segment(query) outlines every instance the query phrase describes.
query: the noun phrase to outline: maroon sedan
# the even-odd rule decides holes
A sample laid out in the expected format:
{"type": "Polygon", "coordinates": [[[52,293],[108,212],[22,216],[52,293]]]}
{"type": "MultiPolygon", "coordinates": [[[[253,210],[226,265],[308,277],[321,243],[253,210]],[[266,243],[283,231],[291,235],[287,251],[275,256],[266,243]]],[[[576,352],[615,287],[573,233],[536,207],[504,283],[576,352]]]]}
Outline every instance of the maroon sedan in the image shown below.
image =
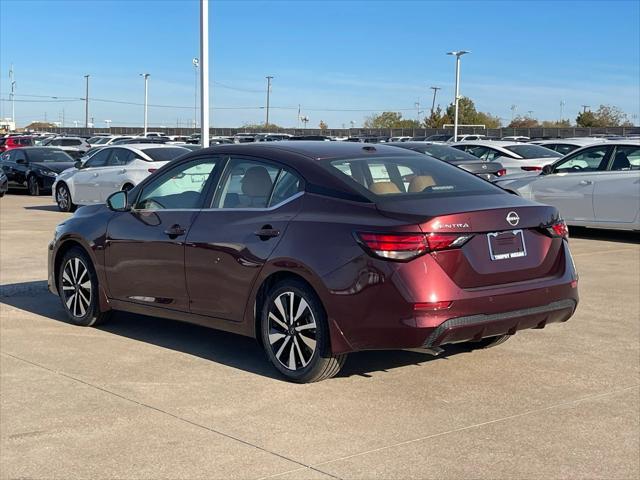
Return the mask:
{"type": "Polygon", "coordinates": [[[349,352],[368,349],[419,349],[436,353],[443,344],[470,342],[486,347],[502,342],[517,331],[569,320],[578,304],[577,277],[567,241],[567,228],[554,207],[537,204],[511,194],[456,167],[415,152],[382,145],[330,142],[276,142],[255,144],[222,145],[194,152],[161,168],[131,191],[113,193],[105,205],[85,206],[58,227],[49,248],[49,287],[59,295],[71,321],[79,325],[94,325],[107,319],[112,311],[120,310],[190,322],[258,338],[273,366],[293,382],[313,382],[336,375],[349,352]]]}

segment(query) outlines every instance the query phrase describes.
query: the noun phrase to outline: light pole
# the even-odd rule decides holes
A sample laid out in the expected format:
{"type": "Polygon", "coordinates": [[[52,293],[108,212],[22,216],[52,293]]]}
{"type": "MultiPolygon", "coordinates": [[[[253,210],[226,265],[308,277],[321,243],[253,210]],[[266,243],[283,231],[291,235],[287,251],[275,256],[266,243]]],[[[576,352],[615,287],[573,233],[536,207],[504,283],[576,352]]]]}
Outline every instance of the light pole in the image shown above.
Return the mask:
{"type": "Polygon", "coordinates": [[[420,101],[414,103],[414,104],[417,110],[417,121],[419,125],[420,123],[420,115],[422,112],[420,109],[420,101]]]}
{"type": "Polygon", "coordinates": [[[456,57],[456,61],[455,96],[455,104],[454,127],[454,142],[457,142],[458,128],[458,123],[459,101],[460,98],[459,93],[459,86],[460,64],[460,57],[466,54],[471,52],[463,50],[459,51],[452,51],[447,53],[447,55],[452,55],[456,57]]]}
{"type": "Polygon", "coordinates": [[[9,74],[10,86],[11,90],[10,93],[12,113],[11,119],[14,126],[14,130],[16,129],[15,118],[15,92],[16,84],[14,76],[13,63],[10,68],[9,74]]]}
{"type": "Polygon", "coordinates": [[[563,112],[565,104],[565,102],[566,101],[562,100],[560,102],[560,122],[562,122],[563,118],[563,112]]]}
{"type": "Polygon", "coordinates": [[[431,115],[433,115],[435,106],[436,98],[437,91],[441,89],[441,87],[438,87],[432,86],[429,88],[433,90],[433,97],[431,111],[431,115]]]}
{"type": "Polygon", "coordinates": [[[515,117],[515,112],[517,108],[517,105],[513,104],[512,104],[510,108],[511,112],[511,119],[512,123],[515,117]]]}
{"type": "Polygon", "coordinates": [[[268,128],[269,124],[269,114],[270,102],[271,80],[275,77],[271,76],[266,76],[267,82],[267,87],[266,108],[266,117],[265,128],[269,129],[268,128]]]}
{"type": "Polygon", "coordinates": [[[107,127],[109,131],[110,133],[110,131],[112,120],[106,119],[104,121],[107,126],[107,127]]]}
{"type": "Polygon", "coordinates": [[[209,147],[209,32],[208,12],[209,0],[200,0],[200,83],[201,93],[200,97],[201,131],[201,144],[203,148],[209,147]]]}
{"type": "Polygon", "coordinates": [[[90,75],[86,74],[88,75],[84,75],[84,77],[86,81],[85,104],[85,128],[89,128],[89,77],[90,75]]]}
{"type": "Polygon", "coordinates": [[[192,62],[194,69],[195,86],[194,87],[194,116],[193,125],[194,131],[197,127],[197,102],[198,80],[198,74],[199,60],[196,56],[192,60],[192,62]]]}
{"type": "Polygon", "coordinates": [[[144,136],[147,137],[148,123],[148,77],[151,75],[147,73],[141,73],[140,76],[144,78],[144,136]]]}

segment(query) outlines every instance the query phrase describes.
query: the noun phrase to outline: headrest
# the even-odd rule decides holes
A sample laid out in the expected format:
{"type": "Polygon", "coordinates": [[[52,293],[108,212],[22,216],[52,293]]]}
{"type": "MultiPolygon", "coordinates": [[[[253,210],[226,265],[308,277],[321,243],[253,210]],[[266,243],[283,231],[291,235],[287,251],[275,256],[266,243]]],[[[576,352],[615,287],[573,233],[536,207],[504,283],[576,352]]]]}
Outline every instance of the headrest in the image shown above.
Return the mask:
{"type": "Polygon", "coordinates": [[[242,192],[246,195],[253,197],[265,197],[269,195],[272,187],[272,181],[266,168],[261,166],[256,166],[248,169],[245,174],[241,182],[242,184],[242,192]]]}

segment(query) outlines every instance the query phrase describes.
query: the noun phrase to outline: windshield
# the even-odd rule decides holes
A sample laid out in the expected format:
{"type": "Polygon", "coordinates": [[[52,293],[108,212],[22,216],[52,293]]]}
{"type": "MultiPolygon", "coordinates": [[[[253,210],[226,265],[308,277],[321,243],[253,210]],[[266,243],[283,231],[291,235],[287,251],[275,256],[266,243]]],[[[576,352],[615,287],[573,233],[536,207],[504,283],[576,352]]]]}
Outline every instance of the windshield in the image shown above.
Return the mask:
{"type": "Polygon", "coordinates": [[[506,149],[526,159],[541,158],[556,158],[562,156],[560,153],[538,145],[526,144],[519,144],[503,147],[506,149]]]}
{"type": "Polygon", "coordinates": [[[87,140],[87,141],[89,144],[93,144],[100,140],[103,137],[92,137],[87,140]]]}
{"type": "Polygon", "coordinates": [[[446,141],[450,139],[452,135],[444,134],[435,134],[437,135],[432,135],[426,138],[427,141],[446,141]]]}
{"type": "Polygon", "coordinates": [[[63,151],[55,149],[47,148],[40,149],[30,149],[28,152],[29,158],[31,162],[43,163],[58,162],[74,162],[73,158],[63,151]]]}
{"type": "Polygon", "coordinates": [[[473,162],[478,162],[478,158],[461,150],[451,147],[440,145],[428,145],[422,148],[423,152],[443,161],[450,162],[458,162],[462,161],[473,162]]]}
{"type": "Polygon", "coordinates": [[[92,143],[95,145],[101,145],[106,144],[110,141],[112,137],[100,137],[100,138],[92,143]]]}
{"type": "Polygon", "coordinates": [[[191,151],[187,149],[182,147],[170,147],[166,148],[153,148],[145,149],[142,151],[154,161],[169,161],[174,159],[186,153],[191,151]]]}
{"type": "Polygon", "coordinates": [[[410,156],[396,156],[332,160],[325,163],[335,175],[341,177],[361,193],[377,196],[407,197],[405,196],[433,197],[438,196],[492,194],[503,193],[502,190],[483,180],[458,168],[436,159],[423,155],[412,155],[410,156]]]}

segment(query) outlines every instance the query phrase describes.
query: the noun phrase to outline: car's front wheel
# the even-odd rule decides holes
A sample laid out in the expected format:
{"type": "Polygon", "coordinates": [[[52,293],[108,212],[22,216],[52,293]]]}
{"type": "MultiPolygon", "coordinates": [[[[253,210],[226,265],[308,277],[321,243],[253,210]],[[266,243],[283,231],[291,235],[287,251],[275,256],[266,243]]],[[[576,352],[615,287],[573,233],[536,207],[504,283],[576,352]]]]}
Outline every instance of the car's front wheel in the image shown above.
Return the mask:
{"type": "Polygon", "coordinates": [[[34,176],[36,175],[33,175],[29,176],[27,181],[28,191],[29,195],[34,196],[39,196],[40,194],[40,188],[37,177],[34,176]]]}
{"type": "Polygon", "coordinates": [[[82,248],[74,246],[65,253],[60,265],[58,276],[58,292],[67,315],[73,324],[84,326],[91,326],[102,323],[108,319],[110,312],[102,312],[99,307],[98,288],[98,279],[90,257],[82,248]]]}
{"type": "Polygon", "coordinates": [[[326,314],[317,296],[307,285],[295,278],[277,283],[266,296],[261,313],[261,330],[262,340],[267,356],[276,369],[289,380],[300,383],[310,383],[333,377],[339,372],[346,359],[346,355],[335,355],[331,353],[329,334],[326,314]]]}
{"type": "Polygon", "coordinates": [[[68,188],[63,182],[56,187],[56,202],[58,206],[60,211],[67,212],[72,212],[76,209],[76,205],[72,203],[72,198],[68,188]]]}

